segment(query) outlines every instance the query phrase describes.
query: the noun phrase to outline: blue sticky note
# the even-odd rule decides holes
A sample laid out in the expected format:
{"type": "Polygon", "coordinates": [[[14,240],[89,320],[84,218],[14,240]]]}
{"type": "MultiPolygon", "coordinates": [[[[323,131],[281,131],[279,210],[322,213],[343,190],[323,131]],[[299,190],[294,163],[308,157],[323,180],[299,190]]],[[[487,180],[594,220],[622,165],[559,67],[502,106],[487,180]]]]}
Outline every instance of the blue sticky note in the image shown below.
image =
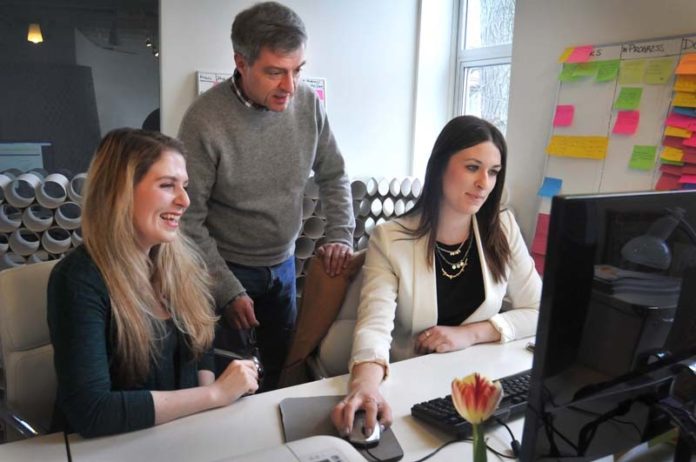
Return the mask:
{"type": "Polygon", "coordinates": [[[675,106],[672,109],[672,111],[678,114],[692,117],[696,116],[696,108],[681,107],[675,106]]]}
{"type": "Polygon", "coordinates": [[[683,184],[681,185],[682,189],[691,190],[692,190],[696,189],[696,184],[683,184]]]}
{"type": "Polygon", "coordinates": [[[561,190],[562,184],[562,179],[550,177],[545,177],[543,183],[538,191],[538,195],[542,197],[552,197],[559,194],[561,190]]]}

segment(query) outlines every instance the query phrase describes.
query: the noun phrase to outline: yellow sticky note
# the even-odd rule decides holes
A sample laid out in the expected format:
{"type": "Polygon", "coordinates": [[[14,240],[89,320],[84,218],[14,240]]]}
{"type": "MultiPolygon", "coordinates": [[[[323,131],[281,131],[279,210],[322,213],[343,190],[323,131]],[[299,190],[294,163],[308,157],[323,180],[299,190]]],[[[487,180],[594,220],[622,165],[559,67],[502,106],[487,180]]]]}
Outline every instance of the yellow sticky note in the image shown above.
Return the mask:
{"type": "Polygon", "coordinates": [[[677,106],[686,107],[696,107],[696,93],[682,92],[676,92],[673,98],[673,105],[677,106]]]}
{"type": "Polygon", "coordinates": [[[573,51],[574,49],[574,47],[568,47],[570,48],[566,48],[559,58],[559,63],[564,63],[573,51]]]}
{"type": "Polygon", "coordinates": [[[692,136],[693,132],[689,130],[682,128],[667,126],[665,129],[665,136],[672,136],[682,138],[689,138],[692,136]]]}
{"type": "Polygon", "coordinates": [[[663,149],[660,157],[666,160],[678,162],[682,161],[684,155],[682,150],[668,146],[663,149]]]}
{"type": "Polygon", "coordinates": [[[696,75],[678,75],[675,82],[674,87],[674,91],[696,92],[696,75]]]}
{"type": "Polygon", "coordinates": [[[608,137],[604,136],[571,136],[553,135],[545,151],[550,155],[562,157],[570,157],[596,159],[602,159],[606,157],[608,142],[608,137]]]}
{"type": "Polygon", "coordinates": [[[645,59],[634,59],[630,60],[621,61],[619,76],[619,82],[621,85],[634,84],[639,84],[643,82],[643,76],[645,68],[645,59]]]}
{"type": "Polygon", "coordinates": [[[668,57],[666,58],[652,59],[647,62],[644,75],[644,80],[646,84],[654,84],[652,85],[666,84],[671,76],[675,61],[673,57],[668,57]]]}

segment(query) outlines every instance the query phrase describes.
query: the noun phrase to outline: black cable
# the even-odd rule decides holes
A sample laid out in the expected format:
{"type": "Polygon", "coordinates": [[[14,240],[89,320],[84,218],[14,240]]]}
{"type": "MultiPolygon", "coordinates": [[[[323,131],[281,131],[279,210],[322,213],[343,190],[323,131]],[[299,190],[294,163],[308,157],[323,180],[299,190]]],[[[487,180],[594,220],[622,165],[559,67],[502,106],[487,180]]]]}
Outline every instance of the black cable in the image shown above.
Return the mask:
{"type": "Polygon", "coordinates": [[[63,431],[65,445],[67,458],[68,462],[72,462],[71,452],[68,437],[67,431],[63,431]]]}
{"type": "Polygon", "coordinates": [[[432,457],[445,447],[457,442],[463,441],[467,441],[466,440],[458,439],[448,441],[435,450],[422,458],[415,461],[413,462],[422,462],[431,458],[432,457]]]}
{"type": "MultiPolygon", "coordinates": [[[[510,446],[514,456],[513,458],[518,458],[520,453],[521,446],[519,441],[515,437],[513,433],[507,424],[503,420],[498,417],[494,417],[496,422],[501,425],[506,429],[509,434],[511,439],[510,446]]],[[[491,451],[499,455],[502,455],[493,450],[492,448],[488,447],[491,451]]]]}

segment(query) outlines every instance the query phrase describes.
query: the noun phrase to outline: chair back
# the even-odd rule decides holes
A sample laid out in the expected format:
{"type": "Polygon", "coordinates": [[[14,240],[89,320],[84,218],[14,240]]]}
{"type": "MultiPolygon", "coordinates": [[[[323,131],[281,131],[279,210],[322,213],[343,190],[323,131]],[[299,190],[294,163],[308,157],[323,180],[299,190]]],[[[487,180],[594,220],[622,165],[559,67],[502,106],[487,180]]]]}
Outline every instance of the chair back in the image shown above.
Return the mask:
{"type": "Polygon", "coordinates": [[[50,340],[47,318],[47,286],[50,273],[57,261],[49,261],[0,271],[0,348],[2,355],[6,405],[12,413],[45,431],[50,428],[56,394],[57,384],[53,361],[53,349],[50,340]]]}

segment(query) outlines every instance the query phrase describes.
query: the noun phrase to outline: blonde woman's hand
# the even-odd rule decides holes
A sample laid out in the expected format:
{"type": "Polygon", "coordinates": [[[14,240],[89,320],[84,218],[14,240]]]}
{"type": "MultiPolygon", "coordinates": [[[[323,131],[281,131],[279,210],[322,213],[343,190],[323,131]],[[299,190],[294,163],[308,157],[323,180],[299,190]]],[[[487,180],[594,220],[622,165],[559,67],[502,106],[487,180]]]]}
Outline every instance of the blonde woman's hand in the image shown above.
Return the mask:
{"type": "Polygon", "coordinates": [[[235,401],[245,395],[255,393],[258,388],[258,371],[255,363],[250,360],[233,360],[227,367],[220,376],[211,386],[214,391],[215,399],[219,406],[227,405],[235,401]]]}

